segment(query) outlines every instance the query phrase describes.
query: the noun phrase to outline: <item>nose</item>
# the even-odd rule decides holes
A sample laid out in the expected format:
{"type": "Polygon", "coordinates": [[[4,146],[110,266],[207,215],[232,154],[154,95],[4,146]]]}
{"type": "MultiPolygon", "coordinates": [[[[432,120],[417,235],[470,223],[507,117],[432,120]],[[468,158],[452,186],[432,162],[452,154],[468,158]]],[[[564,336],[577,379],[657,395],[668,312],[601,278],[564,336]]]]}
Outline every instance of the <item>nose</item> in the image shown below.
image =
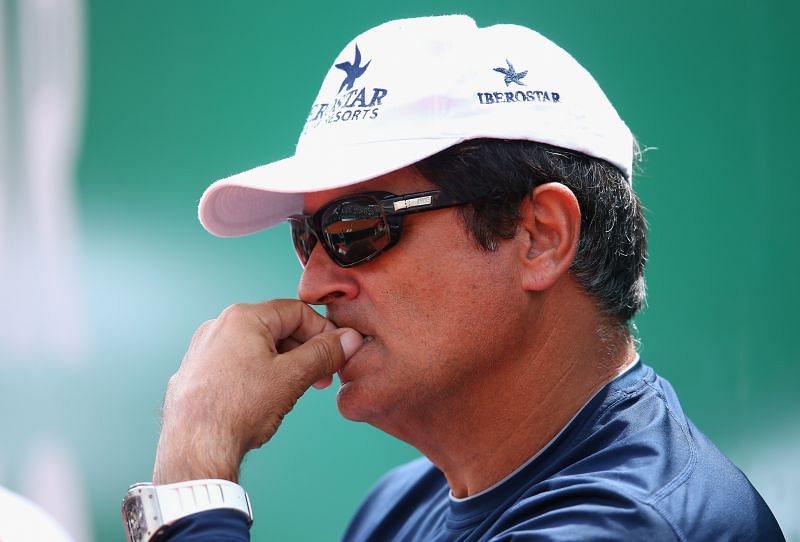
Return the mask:
{"type": "Polygon", "coordinates": [[[359,288],[355,273],[350,269],[343,268],[334,263],[325,251],[321,244],[317,243],[312,252],[304,269],[298,285],[298,297],[304,302],[310,304],[320,304],[327,305],[338,299],[353,299],[358,296],[359,288]]]}

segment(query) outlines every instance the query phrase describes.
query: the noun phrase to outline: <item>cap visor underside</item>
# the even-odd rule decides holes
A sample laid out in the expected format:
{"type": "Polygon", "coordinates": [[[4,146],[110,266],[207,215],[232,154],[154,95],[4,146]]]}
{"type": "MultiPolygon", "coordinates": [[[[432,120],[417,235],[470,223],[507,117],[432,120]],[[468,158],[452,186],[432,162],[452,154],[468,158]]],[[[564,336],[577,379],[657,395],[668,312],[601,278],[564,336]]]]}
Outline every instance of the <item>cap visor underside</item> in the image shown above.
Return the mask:
{"type": "Polygon", "coordinates": [[[231,237],[249,234],[271,227],[285,220],[288,216],[302,211],[303,194],[347,186],[369,180],[413,164],[462,141],[458,138],[436,138],[377,142],[336,148],[336,152],[320,151],[308,151],[219,180],[208,187],[201,198],[198,211],[200,222],[210,233],[222,237],[231,237]]]}

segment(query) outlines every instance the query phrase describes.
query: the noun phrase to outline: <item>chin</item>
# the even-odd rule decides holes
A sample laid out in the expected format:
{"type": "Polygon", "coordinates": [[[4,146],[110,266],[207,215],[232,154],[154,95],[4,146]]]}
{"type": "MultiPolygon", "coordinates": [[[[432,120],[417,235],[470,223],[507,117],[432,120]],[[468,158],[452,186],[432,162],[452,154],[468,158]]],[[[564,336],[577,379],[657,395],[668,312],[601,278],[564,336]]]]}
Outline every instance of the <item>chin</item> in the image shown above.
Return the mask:
{"type": "Polygon", "coordinates": [[[342,417],[350,421],[366,423],[381,431],[397,438],[414,446],[406,427],[408,422],[407,415],[403,407],[403,402],[397,399],[392,400],[385,394],[367,393],[363,386],[359,387],[350,382],[340,387],[337,397],[337,407],[342,417]]]}
{"type": "Polygon", "coordinates": [[[358,392],[352,381],[348,383],[341,385],[337,393],[336,400],[338,409],[342,417],[351,421],[364,422],[368,421],[368,417],[363,401],[359,401],[358,392]]]}
{"type": "Polygon", "coordinates": [[[350,381],[340,386],[336,398],[337,406],[340,413],[345,419],[352,421],[369,423],[375,426],[375,422],[382,417],[386,409],[382,403],[385,398],[381,396],[377,398],[375,393],[368,393],[364,386],[359,386],[356,382],[350,381]]]}

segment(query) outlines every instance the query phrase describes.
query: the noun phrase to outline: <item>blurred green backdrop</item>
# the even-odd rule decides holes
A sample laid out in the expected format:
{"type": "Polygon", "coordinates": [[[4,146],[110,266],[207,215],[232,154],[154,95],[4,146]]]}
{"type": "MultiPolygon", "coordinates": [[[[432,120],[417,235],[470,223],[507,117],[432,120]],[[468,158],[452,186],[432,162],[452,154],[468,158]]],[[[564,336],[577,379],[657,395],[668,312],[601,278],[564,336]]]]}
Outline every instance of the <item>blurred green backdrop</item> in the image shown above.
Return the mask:
{"type": "MultiPolygon", "coordinates": [[[[800,539],[800,431],[798,386],[800,353],[795,332],[800,293],[796,279],[798,174],[793,160],[798,122],[798,3],[789,1],[665,2],[519,1],[290,2],[169,0],[63,2],[59,10],[43,0],[0,0],[0,128],[0,326],[0,482],[41,502],[81,538],[106,541],[123,539],[118,507],[129,483],[149,479],[165,382],[178,365],[195,327],[233,302],[293,296],[300,271],[284,227],[245,238],[221,240],[204,233],[195,216],[201,192],[212,180],[289,155],[329,62],[354,35],[387,19],[465,11],[483,25],[506,21],[531,26],[567,49],[594,74],[647,151],[643,171],[635,180],[650,222],[649,306],[637,320],[643,359],[672,381],[692,418],[750,477],[772,507],[788,538],[800,539]],[[37,78],[51,91],[50,72],[71,80],[73,129],[61,129],[67,150],[54,162],[67,172],[60,189],[42,189],[35,166],[46,153],[47,134],[61,126],[52,112],[29,124],[26,109],[37,78]],[[32,57],[42,69],[38,76],[27,75],[32,57]],[[51,21],[36,31],[33,20],[51,21]]],[[[343,421],[336,412],[333,390],[308,392],[271,443],[248,457],[242,478],[255,506],[254,540],[336,540],[363,495],[385,469],[415,456],[417,452],[367,426],[343,421]]]]}

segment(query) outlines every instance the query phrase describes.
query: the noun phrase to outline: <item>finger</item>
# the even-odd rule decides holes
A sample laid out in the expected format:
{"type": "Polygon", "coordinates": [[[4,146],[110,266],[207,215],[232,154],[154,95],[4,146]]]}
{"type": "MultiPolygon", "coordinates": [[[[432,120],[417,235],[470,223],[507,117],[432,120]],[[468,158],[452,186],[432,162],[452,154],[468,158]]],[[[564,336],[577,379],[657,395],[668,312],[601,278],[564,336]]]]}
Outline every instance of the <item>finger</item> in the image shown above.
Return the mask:
{"type": "Polygon", "coordinates": [[[278,357],[285,366],[305,388],[322,379],[330,376],[341,368],[344,364],[363,344],[363,338],[358,332],[349,328],[342,328],[332,332],[326,332],[317,335],[296,348],[278,357]]]}
{"type": "Polygon", "coordinates": [[[291,337],[289,337],[280,342],[279,340],[277,347],[279,353],[285,353],[290,351],[296,348],[302,344],[300,341],[298,341],[291,337]]]}
{"type": "Polygon", "coordinates": [[[200,341],[210,328],[216,321],[215,319],[211,319],[204,322],[196,329],[192,337],[192,342],[196,342],[200,341]]]}
{"type": "Polygon", "coordinates": [[[250,306],[271,335],[277,341],[291,337],[302,344],[320,333],[336,330],[335,324],[320,315],[308,305],[298,300],[290,299],[282,299],[250,306]]]}
{"type": "Polygon", "coordinates": [[[320,379],[315,382],[312,386],[316,389],[321,390],[325,389],[331,385],[333,381],[333,374],[328,376],[320,379]]]}

